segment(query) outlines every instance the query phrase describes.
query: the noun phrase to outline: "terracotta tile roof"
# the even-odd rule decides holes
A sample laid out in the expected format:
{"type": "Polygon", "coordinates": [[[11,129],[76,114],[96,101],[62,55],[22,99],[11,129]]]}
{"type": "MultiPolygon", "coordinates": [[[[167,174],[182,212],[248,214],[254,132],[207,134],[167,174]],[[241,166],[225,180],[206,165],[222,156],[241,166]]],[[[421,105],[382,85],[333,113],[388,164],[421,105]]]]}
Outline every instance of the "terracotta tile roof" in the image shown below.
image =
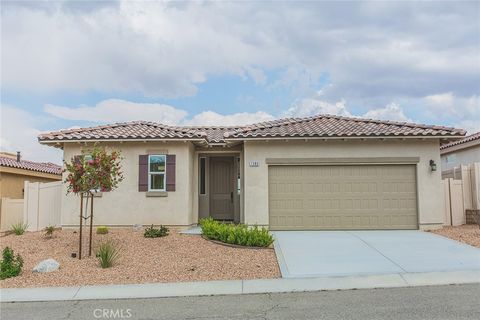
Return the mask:
{"type": "Polygon", "coordinates": [[[204,127],[182,126],[169,126],[151,122],[139,121],[113,124],[95,127],[66,130],[42,134],[38,137],[40,142],[58,141],[91,140],[104,139],[108,140],[125,139],[167,139],[204,140],[210,143],[221,143],[228,139],[259,138],[313,137],[355,137],[412,136],[456,137],[466,135],[464,130],[447,127],[399,122],[344,117],[328,115],[320,115],[315,117],[282,119],[243,126],[212,126],[204,127]]]}
{"type": "Polygon", "coordinates": [[[449,127],[390,121],[345,117],[330,115],[319,115],[312,117],[283,119],[254,124],[243,128],[226,133],[226,138],[251,138],[274,137],[351,137],[388,136],[436,136],[440,137],[449,136],[464,136],[466,132],[462,129],[457,129],[449,127]]]}
{"type": "Polygon", "coordinates": [[[8,167],[21,169],[52,174],[58,175],[62,175],[62,167],[52,163],[42,163],[24,160],[16,161],[17,160],[10,157],[0,156],[0,166],[4,167],[8,167]]]}
{"type": "Polygon", "coordinates": [[[477,132],[462,139],[445,144],[440,147],[441,150],[445,150],[451,147],[463,144],[471,141],[480,140],[480,132],[477,132]]]}

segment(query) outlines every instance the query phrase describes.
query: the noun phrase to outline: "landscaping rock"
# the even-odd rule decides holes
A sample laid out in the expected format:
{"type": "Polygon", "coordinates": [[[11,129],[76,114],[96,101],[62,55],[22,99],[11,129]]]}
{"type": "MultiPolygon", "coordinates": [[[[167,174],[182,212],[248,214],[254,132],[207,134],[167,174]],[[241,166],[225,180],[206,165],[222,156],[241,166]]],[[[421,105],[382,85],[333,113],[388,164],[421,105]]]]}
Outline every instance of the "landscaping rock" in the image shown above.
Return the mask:
{"type": "Polygon", "coordinates": [[[137,231],[144,229],[142,228],[144,227],[140,224],[134,224],[133,227],[134,230],[137,231]]]}
{"type": "Polygon", "coordinates": [[[34,272],[45,273],[55,271],[59,269],[60,265],[56,260],[49,258],[51,259],[44,260],[37,264],[33,269],[34,272]]]}

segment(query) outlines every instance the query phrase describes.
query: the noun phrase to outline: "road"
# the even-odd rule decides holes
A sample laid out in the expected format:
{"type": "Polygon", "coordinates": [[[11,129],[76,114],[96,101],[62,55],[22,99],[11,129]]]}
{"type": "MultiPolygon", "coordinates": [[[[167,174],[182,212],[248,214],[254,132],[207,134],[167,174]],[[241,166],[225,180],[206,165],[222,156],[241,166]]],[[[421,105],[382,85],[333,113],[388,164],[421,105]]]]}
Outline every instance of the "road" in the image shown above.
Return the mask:
{"type": "Polygon", "coordinates": [[[168,298],[148,299],[114,300],[59,302],[9,303],[1,304],[1,319],[29,319],[152,319],[292,319],[409,319],[480,319],[480,285],[456,285],[450,286],[334,291],[302,293],[267,294],[224,296],[168,298]]]}

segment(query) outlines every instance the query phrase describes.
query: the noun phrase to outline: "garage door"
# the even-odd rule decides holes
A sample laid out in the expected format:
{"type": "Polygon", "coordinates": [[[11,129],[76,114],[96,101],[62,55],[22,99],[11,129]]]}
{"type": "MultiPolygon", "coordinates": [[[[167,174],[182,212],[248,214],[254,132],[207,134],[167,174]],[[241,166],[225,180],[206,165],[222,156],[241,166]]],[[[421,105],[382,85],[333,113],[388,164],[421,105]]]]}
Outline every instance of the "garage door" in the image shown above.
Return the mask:
{"type": "Polygon", "coordinates": [[[415,165],[384,165],[292,166],[287,166],[269,166],[269,209],[270,229],[275,230],[315,230],[368,229],[418,229],[415,165]]]}

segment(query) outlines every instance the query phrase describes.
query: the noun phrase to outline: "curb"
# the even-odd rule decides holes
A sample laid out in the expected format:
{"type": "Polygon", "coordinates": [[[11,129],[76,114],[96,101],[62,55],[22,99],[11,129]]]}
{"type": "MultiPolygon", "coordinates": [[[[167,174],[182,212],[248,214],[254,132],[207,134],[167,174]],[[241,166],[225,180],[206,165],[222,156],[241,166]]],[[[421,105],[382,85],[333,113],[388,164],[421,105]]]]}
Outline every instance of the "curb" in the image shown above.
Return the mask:
{"type": "Polygon", "coordinates": [[[0,291],[0,302],[28,302],[115,299],[153,298],[172,297],[222,295],[298,292],[336,290],[363,289],[408,287],[459,284],[480,283],[480,270],[473,271],[440,272],[420,273],[402,273],[379,275],[336,277],[263,279],[249,280],[234,280],[164,283],[88,286],[66,287],[20,288],[5,288],[0,291]]]}

